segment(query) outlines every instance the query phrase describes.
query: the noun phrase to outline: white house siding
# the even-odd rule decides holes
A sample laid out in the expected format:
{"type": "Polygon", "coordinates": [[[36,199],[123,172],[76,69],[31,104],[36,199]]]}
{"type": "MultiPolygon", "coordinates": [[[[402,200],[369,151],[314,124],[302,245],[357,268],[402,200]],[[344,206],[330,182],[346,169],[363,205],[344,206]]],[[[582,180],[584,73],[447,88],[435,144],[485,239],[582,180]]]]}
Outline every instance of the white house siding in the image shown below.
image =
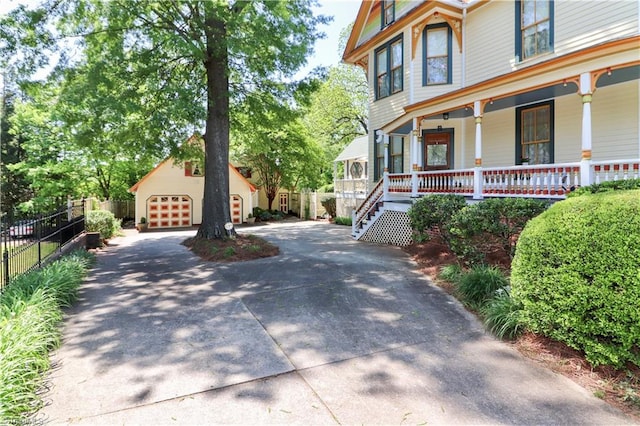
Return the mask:
{"type": "Polygon", "coordinates": [[[582,98],[577,94],[563,96],[555,99],[554,106],[554,162],[558,163],[573,162],[579,161],[581,157],[582,117],[582,98]]]}
{"type": "Polygon", "coordinates": [[[493,1],[479,7],[468,14],[466,22],[466,46],[465,50],[466,58],[466,69],[467,77],[465,82],[467,86],[501,75],[506,74],[512,71],[511,64],[515,56],[514,25],[515,14],[514,3],[510,1],[493,1]]]}
{"type": "Polygon", "coordinates": [[[514,164],[515,160],[515,114],[513,109],[507,109],[485,114],[482,121],[482,165],[485,167],[500,166],[514,164]]]}
{"type": "Polygon", "coordinates": [[[556,55],[562,55],[615,39],[624,38],[638,34],[639,28],[639,2],[632,0],[587,1],[581,0],[580,2],[566,1],[555,1],[554,30],[555,43],[554,50],[556,55]]]}
{"type": "Polygon", "coordinates": [[[640,83],[636,81],[599,88],[594,92],[592,105],[593,145],[593,160],[610,160],[632,158],[640,158],[639,124],[638,119],[640,114],[639,107],[640,83]]]}
{"type": "MultiPolygon", "coordinates": [[[[429,86],[423,86],[424,47],[424,38],[421,34],[417,41],[416,54],[414,62],[414,73],[411,84],[414,86],[414,102],[438,96],[461,88],[462,77],[461,73],[462,67],[462,57],[460,49],[456,36],[452,32],[452,84],[437,85],[429,86]]],[[[441,18],[439,21],[430,21],[429,24],[444,22],[441,18]]]]}

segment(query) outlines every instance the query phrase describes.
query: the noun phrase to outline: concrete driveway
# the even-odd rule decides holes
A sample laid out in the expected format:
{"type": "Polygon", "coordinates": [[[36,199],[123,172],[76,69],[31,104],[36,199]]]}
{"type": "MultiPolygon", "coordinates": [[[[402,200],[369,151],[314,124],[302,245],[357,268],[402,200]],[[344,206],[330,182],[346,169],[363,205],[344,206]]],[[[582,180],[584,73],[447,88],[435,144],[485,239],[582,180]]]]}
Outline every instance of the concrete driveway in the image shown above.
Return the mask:
{"type": "Polygon", "coordinates": [[[113,424],[186,425],[228,423],[259,424],[628,424],[632,421],[566,378],[539,367],[485,333],[480,324],[455,301],[417,273],[417,267],[399,248],[352,241],[349,228],[319,222],[285,222],[240,229],[263,237],[280,246],[281,254],[277,257],[233,264],[203,263],[179,243],[195,232],[132,233],[117,239],[97,256],[97,263],[82,288],[80,299],[66,317],[62,347],[55,355],[46,406],[38,416],[54,424],[113,424]]]}

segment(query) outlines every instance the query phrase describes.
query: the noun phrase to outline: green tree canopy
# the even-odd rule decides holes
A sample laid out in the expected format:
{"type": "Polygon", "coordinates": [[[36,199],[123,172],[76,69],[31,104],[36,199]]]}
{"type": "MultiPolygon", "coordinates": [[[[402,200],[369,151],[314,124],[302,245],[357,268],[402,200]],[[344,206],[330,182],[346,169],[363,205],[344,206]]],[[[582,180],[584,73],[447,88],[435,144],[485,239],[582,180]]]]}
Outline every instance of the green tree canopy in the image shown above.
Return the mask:
{"type": "Polygon", "coordinates": [[[111,158],[118,153],[108,150],[113,142],[158,154],[163,150],[176,151],[178,144],[204,126],[205,162],[205,185],[202,222],[197,235],[202,238],[225,237],[224,224],[230,221],[228,178],[229,138],[232,112],[248,105],[253,108],[261,104],[252,96],[259,91],[293,100],[295,85],[285,81],[303,64],[319,34],[315,26],[328,20],[324,17],[314,17],[311,12],[312,0],[267,1],[206,1],[44,0],[34,12],[20,7],[0,22],[1,53],[17,58],[20,69],[31,72],[46,61],[38,52],[58,51],[60,60],[55,72],[60,72],[65,83],[59,97],[66,106],[60,114],[69,133],[80,146],[98,145],[111,158]]]}

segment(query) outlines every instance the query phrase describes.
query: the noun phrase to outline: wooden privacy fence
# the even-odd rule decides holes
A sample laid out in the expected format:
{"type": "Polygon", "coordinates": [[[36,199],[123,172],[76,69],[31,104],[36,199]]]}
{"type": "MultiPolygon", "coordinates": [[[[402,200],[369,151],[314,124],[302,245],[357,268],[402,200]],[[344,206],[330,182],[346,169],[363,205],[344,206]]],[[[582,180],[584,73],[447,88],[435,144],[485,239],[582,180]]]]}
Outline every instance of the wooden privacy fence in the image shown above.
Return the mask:
{"type": "Polygon", "coordinates": [[[131,219],[135,218],[135,200],[109,200],[101,201],[94,197],[84,199],[85,203],[85,208],[87,211],[96,210],[104,210],[112,212],[117,219],[131,219]]]}

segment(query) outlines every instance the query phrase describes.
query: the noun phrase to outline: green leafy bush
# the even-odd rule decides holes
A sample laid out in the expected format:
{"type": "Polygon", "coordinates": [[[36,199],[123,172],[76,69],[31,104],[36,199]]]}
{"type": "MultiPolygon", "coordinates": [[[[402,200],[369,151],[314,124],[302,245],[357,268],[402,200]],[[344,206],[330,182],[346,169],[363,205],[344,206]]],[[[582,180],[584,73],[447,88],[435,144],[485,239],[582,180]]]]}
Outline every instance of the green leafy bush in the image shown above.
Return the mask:
{"type": "Polygon", "coordinates": [[[568,194],[568,197],[573,197],[597,193],[614,191],[640,189],[640,179],[630,179],[626,180],[609,181],[598,184],[594,184],[580,188],[568,194]]]}
{"type": "Polygon", "coordinates": [[[76,299],[78,289],[93,256],[84,251],[78,251],[40,269],[13,279],[0,296],[0,424],[20,424],[43,405],[40,397],[43,381],[43,374],[50,368],[49,351],[57,347],[60,341],[60,332],[58,327],[62,318],[61,307],[68,306],[76,299]]]}
{"type": "Polygon", "coordinates": [[[523,306],[522,316],[525,326],[532,331],[563,342],[585,353],[587,360],[594,365],[606,364],[620,367],[629,361],[640,367],[640,190],[596,194],[572,198],[556,203],[547,211],[530,221],[520,237],[512,267],[511,283],[514,300],[523,306]]]}
{"type": "Polygon", "coordinates": [[[469,205],[455,213],[450,222],[451,250],[468,264],[491,263],[491,255],[496,253],[498,258],[513,257],[518,236],[528,221],[543,212],[548,206],[548,202],[534,199],[514,198],[496,198],[469,205]]]}
{"type": "Polygon", "coordinates": [[[93,210],[88,212],[87,213],[85,218],[86,228],[87,232],[99,232],[102,239],[109,239],[116,235],[120,231],[121,227],[120,220],[116,219],[112,212],[104,210],[93,210]]]}
{"type": "Polygon", "coordinates": [[[321,201],[322,206],[324,207],[327,213],[331,217],[336,217],[336,198],[334,197],[330,197],[321,201]]]}
{"type": "Polygon", "coordinates": [[[495,296],[497,290],[504,288],[509,284],[507,279],[500,269],[492,266],[480,265],[474,265],[470,270],[462,274],[457,283],[457,291],[460,295],[463,302],[475,309],[480,309],[489,300],[495,296]]]}
{"type": "Polygon", "coordinates": [[[501,339],[514,339],[522,332],[523,326],[521,316],[522,306],[513,300],[510,294],[509,288],[505,287],[497,290],[493,298],[487,301],[487,303],[481,308],[480,312],[484,320],[485,326],[497,337],[501,339]]]}
{"type": "Polygon", "coordinates": [[[352,224],[352,218],[350,217],[344,217],[338,216],[340,217],[335,217],[334,222],[335,224],[342,225],[351,226],[352,224]]]}
{"type": "Polygon", "coordinates": [[[467,205],[464,196],[449,194],[433,194],[422,197],[412,205],[408,212],[412,228],[415,234],[415,240],[419,242],[429,240],[431,235],[438,235],[448,245],[450,240],[449,229],[449,223],[453,215],[467,205]]]}

